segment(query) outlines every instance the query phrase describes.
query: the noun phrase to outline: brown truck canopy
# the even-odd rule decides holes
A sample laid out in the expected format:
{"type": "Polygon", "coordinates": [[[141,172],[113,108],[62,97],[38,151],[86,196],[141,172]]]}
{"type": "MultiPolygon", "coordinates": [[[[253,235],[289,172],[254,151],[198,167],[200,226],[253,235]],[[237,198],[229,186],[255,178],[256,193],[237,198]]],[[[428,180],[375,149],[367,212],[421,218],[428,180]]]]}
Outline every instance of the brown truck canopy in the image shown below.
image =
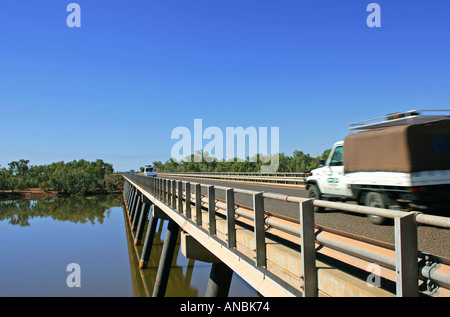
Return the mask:
{"type": "Polygon", "coordinates": [[[349,135],[344,139],[344,173],[360,171],[383,171],[406,172],[414,172],[450,169],[450,119],[442,119],[422,124],[406,125],[395,126],[370,130],[349,135]]]}

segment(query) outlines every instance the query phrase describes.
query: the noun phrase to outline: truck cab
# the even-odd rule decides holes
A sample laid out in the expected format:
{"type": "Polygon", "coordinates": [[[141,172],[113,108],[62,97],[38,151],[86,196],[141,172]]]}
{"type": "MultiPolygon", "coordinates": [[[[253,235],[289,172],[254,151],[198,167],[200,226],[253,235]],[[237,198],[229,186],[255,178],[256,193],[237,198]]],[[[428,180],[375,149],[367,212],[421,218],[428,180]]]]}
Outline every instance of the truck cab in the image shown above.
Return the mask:
{"type": "MultiPolygon", "coordinates": [[[[438,209],[443,212],[445,216],[449,216],[450,196],[450,116],[422,115],[422,111],[415,110],[383,117],[381,122],[370,123],[366,120],[359,123],[350,124],[351,130],[362,130],[364,131],[348,135],[344,140],[335,143],[327,160],[320,162],[322,166],[311,171],[306,178],[306,187],[310,198],[322,200],[353,201],[365,206],[394,209],[428,211],[434,209],[438,209]]],[[[374,216],[368,216],[374,224],[383,224],[386,219],[374,216]]],[[[315,207],[315,211],[322,211],[321,207],[315,207]]]]}
{"type": "Polygon", "coordinates": [[[315,186],[317,188],[309,190],[312,197],[320,199],[328,196],[344,200],[348,198],[352,193],[346,183],[344,175],[344,141],[340,141],[335,143],[327,160],[322,162],[321,162],[323,166],[312,171],[310,176],[308,177],[307,182],[308,189],[315,186]]]}

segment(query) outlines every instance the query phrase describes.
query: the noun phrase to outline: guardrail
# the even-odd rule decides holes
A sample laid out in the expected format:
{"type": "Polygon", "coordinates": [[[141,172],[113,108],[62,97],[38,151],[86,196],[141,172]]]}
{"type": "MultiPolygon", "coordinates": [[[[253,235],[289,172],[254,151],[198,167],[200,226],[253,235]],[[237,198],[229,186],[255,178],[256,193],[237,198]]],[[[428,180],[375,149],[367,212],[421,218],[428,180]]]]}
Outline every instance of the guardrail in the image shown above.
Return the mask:
{"type": "MultiPolygon", "coordinates": [[[[317,295],[317,278],[316,255],[319,254],[333,258],[343,262],[348,261],[348,255],[355,258],[377,264],[391,271],[389,279],[393,278],[396,286],[395,291],[396,296],[416,296],[420,293],[432,296],[450,296],[450,260],[418,251],[417,225],[422,224],[450,229],[450,218],[424,214],[416,212],[408,212],[309,199],[280,194],[255,191],[196,183],[178,180],[130,175],[124,175],[130,180],[134,182],[179,213],[185,213],[187,218],[191,218],[191,206],[195,206],[197,225],[202,211],[207,210],[209,219],[209,234],[215,234],[215,215],[222,215],[227,221],[228,232],[227,242],[230,249],[236,246],[236,221],[240,222],[252,227],[255,235],[255,265],[258,267],[266,265],[266,234],[274,235],[301,246],[303,290],[304,294],[317,295]],[[362,214],[380,216],[394,219],[395,244],[393,245],[315,225],[313,206],[325,207],[362,214]],[[264,198],[290,202],[299,204],[300,219],[292,219],[265,212],[264,207],[264,198]],[[253,208],[237,205],[234,199],[235,192],[253,196],[253,208]],[[215,199],[217,190],[225,192],[225,200],[215,199]],[[202,196],[201,189],[206,189],[207,194],[202,196]],[[184,203],[185,210],[181,209],[184,203]]],[[[359,269],[368,270],[363,264],[359,269]]],[[[359,265],[349,261],[349,265],[359,265]]]]}
{"type": "Polygon", "coordinates": [[[275,184],[296,185],[303,185],[305,180],[305,173],[296,173],[292,172],[282,173],[253,173],[249,172],[243,173],[214,172],[190,172],[178,173],[162,172],[158,174],[162,177],[187,177],[203,179],[216,179],[221,180],[242,181],[246,182],[269,183],[275,184]]]}

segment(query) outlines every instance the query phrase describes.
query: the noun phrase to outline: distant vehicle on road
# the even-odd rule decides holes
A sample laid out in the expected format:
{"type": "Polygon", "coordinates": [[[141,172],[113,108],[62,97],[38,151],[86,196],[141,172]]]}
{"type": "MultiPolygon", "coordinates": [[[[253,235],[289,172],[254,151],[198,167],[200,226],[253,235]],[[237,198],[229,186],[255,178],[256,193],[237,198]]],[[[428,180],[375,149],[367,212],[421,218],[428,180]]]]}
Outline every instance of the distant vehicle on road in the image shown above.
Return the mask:
{"type": "Polygon", "coordinates": [[[135,174],[135,170],[130,170],[130,172],[129,173],[133,175],[135,174]]]}
{"type": "Polygon", "coordinates": [[[144,168],[144,176],[148,176],[155,177],[157,176],[157,172],[155,168],[153,166],[149,165],[145,165],[144,168]]]}

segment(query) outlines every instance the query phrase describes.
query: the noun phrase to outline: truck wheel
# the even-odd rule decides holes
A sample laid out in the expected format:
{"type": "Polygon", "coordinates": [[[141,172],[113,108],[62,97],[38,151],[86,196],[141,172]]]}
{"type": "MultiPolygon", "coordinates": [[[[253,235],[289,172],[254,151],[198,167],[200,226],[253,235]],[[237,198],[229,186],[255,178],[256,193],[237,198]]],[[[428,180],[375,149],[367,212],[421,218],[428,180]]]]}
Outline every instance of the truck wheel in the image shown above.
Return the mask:
{"type": "MultiPolygon", "coordinates": [[[[308,189],[308,198],[309,198],[317,200],[321,200],[321,195],[320,191],[316,185],[310,185],[308,189]]],[[[321,207],[314,206],[314,212],[321,212],[325,210],[323,209],[325,208],[321,207]]]]}
{"type": "MultiPolygon", "coordinates": [[[[364,201],[365,206],[381,208],[386,208],[386,206],[384,202],[383,195],[377,192],[370,192],[366,194],[364,201]]],[[[373,223],[377,225],[381,225],[385,223],[386,222],[386,218],[384,217],[372,215],[368,215],[369,220],[373,223]]]]}

